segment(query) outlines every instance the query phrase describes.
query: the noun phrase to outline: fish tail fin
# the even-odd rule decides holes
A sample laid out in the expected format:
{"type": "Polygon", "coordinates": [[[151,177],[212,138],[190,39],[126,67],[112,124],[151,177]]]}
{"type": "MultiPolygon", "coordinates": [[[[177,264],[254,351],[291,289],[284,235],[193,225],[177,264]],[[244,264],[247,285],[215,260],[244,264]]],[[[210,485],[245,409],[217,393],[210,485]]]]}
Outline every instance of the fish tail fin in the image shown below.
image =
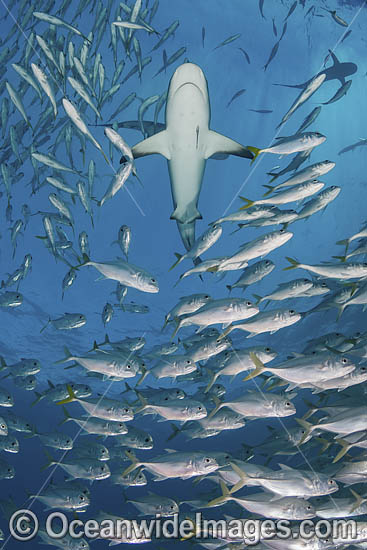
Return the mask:
{"type": "Polygon", "coordinates": [[[214,373],[214,372],[209,369],[206,369],[208,373],[209,373],[211,377],[209,382],[207,386],[204,391],[204,393],[208,393],[208,392],[211,388],[220,374],[219,372],[214,373]]]}
{"type": "Polygon", "coordinates": [[[237,466],[238,465],[230,461],[230,465],[235,472],[239,475],[240,479],[230,490],[230,494],[232,494],[236,492],[246,485],[248,482],[249,478],[242,469],[237,466]]]}
{"type": "Polygon", "coordinates": [[[163,332],[169,321],[169,317],[167,314],[165,317],[164,323],[162,327],[161,332],[163,332]]]}
{"type": "Polygon", "coordinates": [[[125,390],[120,394],[124,394],[130,391],[133,391],[129,384],[126,381],[125,383],[125,390]]]}
{"type": "Polygon", "coordinates": [[[337,306],[338,313],[336,319],[338,322],[342,315],[344,310],[348,304],[346,303],[344,304],[340,304],[342,305],[337,306]]]}
{"type": "Polygon", "coordinates": [[[36,391],[34,392],[37,397],[31,404],[31,408],[32,407],[38,403],[40,402],[43,397],[43,395],[39,393],[36,391]]]}
{"type": "Polygon", "coordinates": [[[136,387],[142,383],[145,379],[149,373],[150,371],[143,366],[141,366],[142,375],[141,376],[137,382],[136,385],[136,387]]]}
{"type": "Polygon", "coordinates": [[[315,428],[316,425],[314,425],[307,421],[303,419],[297,418],[295,418],[296,422],[300,425],[305,429],[305,434],[304,432],[303,436],[298,444],[298,446],[300,446],[304,443],[306,439],[314,428],[315,428]]]}
{"type": "Polygon", "coordinates": [[[265,366],[256,355],[255,353],[251,352],[250,353],[250,357],[255,366],[255,369],[248,374],[243,380],[243,381],[247,381],[252,379],[256,377],[262,373],[266,368],[265,366]]]}
{"type": "Polygon", "coordinates": [[[346,256],[333,256],[331,257],[339,260],[342,262],[345,262],[346,260],[346,256]]]}
{"type": "MultiPolygon", "coordinates": [[[[279,174],[271,172],[268,172],[267,175],[272,176],[272,178],[269,183],[269,184],[276,180],[279,176],[279,174]]],[[[269,185],[264,185],[264,187],[272,187],[269,185]]]]}
{"type": "Polygon", "coordinates": [[[339,461],[349,450],[351,447],[349,443],[345,440],[341,438],[339,438],[335,440],[340,446],[341,444],[341,449],[335,457],[332,462],[335,463],[339,461]]]}
{"type": "Polygon", "coordinates": [[[66,362],[72,359],[73,356],[72,355],[69,349],[65,346],[64,347],[64,351],[65,355],[64,359],[62,359],[58,361],[57,361],[53,364],[61,364],[66,362]]]}
{"type": "Polygon", "coordinates": [[[143,396],[143,395],[136,390],[135,391],[135,392],[141,403],[141,406],[139,407],[135,410],[135,414],[141,412],[146,409],[149,405],[147,401],[143,396]]]}
{"type": "Polygon", "coordinates": [[[58,402],[57,401],[57,405],[62,405],[70,403],[76,400],[77,399],[74,392],[72,388],[68,383],[67,385],[67,389],[69,396],[69,397],[65,399],[58,402]]]}
{"type": "Polygon", "coordinates": [[[82,259],[83,261],[79,264],[75,266],[72,266],[72,269],[78,269],[78,268],[83,266],[90,262],[90,260],[89,256],[85,253],[82,254],[82,259]]]}
{"type": "Polygon", "coordinates": [[[221,333],[218,338],[220,339],[220,340],[225,338],[230,332],[236,328],[232,323],[221,333]]]}
{"type": "Polygon", "coordinates": [[[355,499],[355,503],[354,503],[352,508],[350,511],[350,513],[352,513],[363,504],[367,501],[367,499],[360,496],[355,490],[351,489],[350,490],[350,491],[355,499]]]}
{"type": "Polygon", "coordinates": [[[170,271],[180,263],[182,259],[183,255],[181,255],[177,253],[175,253],[175,255],[177,259],[175,263],[169,268],[169,272],[170,271]]]}
{"type": "Polygon", "coordinates": [[[348,246],[349,244],[349,239],[346,239],[342,240],[336,242],[337,245],[341,245],[348,246]]]}
{"type": "Polygon", "coordinates": [[[213,507],[224,503],[231,499],[230,492],[227,487],[225,483],[221,480],[220,481],[220,486],[222,491],[222,495],[221,496],[210,501],[207,505],[207,507],[213,507]]]}
{"type": "Polygon", "coordinates": [[[276,186],[272,186],[268,184],[269,185],[264,185],[262,186],[268,189],[268,190],[263,196],[265,197],[271,194],[274,190],[276,186]]]}
{"type": "Polygon", "coordinates": [[[173,431],[169,437],[168,436],[167,441],[169,441],[171,440],[178,435],[181,431],[182,430],[175,425],[176,424],[171,423],[171,427],[173,431]]]}
{"type": "Polygon", "coordinates": [[[252,295],[254,296],[256,300],[255,305],[258,305],[261,301],[263,298],[262,296],[255,294],[252,295]]]}
{"type": "Polygon", "coordinates": [[[132,464],[125,469],[122,475],[125,476],[126,476],[131,472],[137,468],[143,465],[143,463],[138,462],[136,457],[130,450],[126,450],[125,453],[127,457],[131,460],[132,464]]]}
{"type": "Polygon", "coordinates": [[[291,265],[285,268],[283,268],[284,271],[289,270],[295,269],[299,267],[300,263],[296,260],[289,257],[286,257],[286,258],[291,265]]]}
{"type": "Polygon", "coordinates": [[[253,146],[246,146],[246,150],[247,148],[254,156],[252,160],[251,159],[251,164],[253,163],[261,152],[261,149],[253,146]]]}
{"type": "Polygon", "coordinates": [[[42,333],[47,327],[50,323],[51,321],[51,317],[49,317],[47,323],[41,328],[40,333],[42,333]]]}
{"type": "Polygon", "coordinates": [[[58,424],[61,425],[62,425],[72,419],[71,415],[70,415],[65,407],[63,407],[64,419],[58,424]]]}
{"type": "Polygon", "coordinates": [[[173,340],[179,330],[182,326],[182,323],[183,319],[179,319],[178,317],[175,317],[174,322],[175,320],[176,325],[175,329],[171,337],[171,340],[173,340]]]}
{"type": "Polygon", "coordinates": [[[45,448],[44,450],[45,454],[48,461],[45,465],[41,467],[41,471],[43,471],[45,470],[51,466],[57,463],[51,455],[45,448]]]}
{"type": "Polygon", "coordinates": [[[250,200],[242,196],[239,196],[239,197],[242,201],[246,203],[245,205],[240,208],[240,210],[244,210],[254,205],[255,203],[255,201],[250,200]]]}
{"type": "Polygon", "coordinates": [[[319,453],[320,456],[322,454],[330,447],[331,443],[331,442],[326,439],[321,437],[318,437],[314,439],[316,439],[321,443],[321,447],[319,453]]]}
{"type": "Polygon", "coordinates": [[[215,406],[213,410],[210,413],[207,418],[209,419],[213,417],[216,413],[222,407],[222,403],[217,396],[213,395],[213,398],[212,398],[215,404],[215,406]]]}

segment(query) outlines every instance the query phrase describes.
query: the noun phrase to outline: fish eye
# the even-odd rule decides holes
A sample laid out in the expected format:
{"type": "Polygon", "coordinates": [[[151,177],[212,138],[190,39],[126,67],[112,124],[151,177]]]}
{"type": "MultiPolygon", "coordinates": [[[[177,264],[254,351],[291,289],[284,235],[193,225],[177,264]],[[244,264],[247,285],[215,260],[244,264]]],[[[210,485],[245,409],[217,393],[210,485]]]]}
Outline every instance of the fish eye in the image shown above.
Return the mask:
{"type": "Polygon", "coordinates": [[[37,362],[34,362],[33,365],[36,366],[37,366],[37,362]]]}
{"type": "Polygon", "coordinates": [[[313,508],[311,506],[306,506],[308,507],[305,509],[310,510],[313,508]]]}
{"type": "Polygon", "coordinates": [[[251,306],[253,304],[249,301],[247,301],[246,304],[247,306],[251,306]]]}
{"type": "Polygon", "coordinates": [[[5,430],[6,429],[6,425],[5,424],[1,424],[0,428],[1,426],[1,429],[5,430]]]}
{"type": "Polygon", "coordinates": [[[302,430],[301,433],[304,434],[306,433],[305,430],[302,430]]]}
{"type": "Polygon", "coordinates": [[[7,471],[9,472],[7,473],[9,473],[13,472],[12,471],[11,467],[10,469],[9,467],[7,471]]]}
{"type": "Polygon", "coordinates": [[[131,365],[129,364],[127,365],[126,366],[127,369],[131,369],[131,365]]]}
{"type": "Polygon", "coordinates": [[[84,317],[81,315],[78,317],[81,319],[84,317]]]}
{"type": "Polygon", "coordinates": [[[170,505],[170,509],[172,510],[176,508],[175,507],[174,505],[170,505]]]}
{"type": "Polygon", "coordinates": [[[325,282],[324,282],[320,285],[325,288],[327,286],[325,282]]]}
{"type": "Polygon", "coordinates": [[[191,364],[191,360],[186,360],[187,365],[188,364],[191,364]]]}
{"type": "Polygon", "coordinates": [[[202,407],[200,406],[198,406],[198,410],[201,411],[202,409],[202,407]]]}
{"type": "Polygon", "coordinates": [[[205,462],[208,463],[210,462],[210,459],[209,458],[205,458],[205,462]]]}
{"type": "Polygon", "coordinates": [[[346,358],[342,358],[342,363],[345,364],[348,362],[346,358]]]}
{"type": "Polygon", "coordinates": [[[145,438],[145,442],[147,443],[151,440],[148,438],[149,437],[145,438]]]}
{"type": "Polygon", "coordinates": [[[333,485],[335,483],[334,480],[332,480],[332,479],[327,482],[331,485],[333,485]]]}
{"type": "Polygon", "coordinates": [[[204,297],[205,299],[209,299],[211,297],[209,295],[205,295],[204,297]]]}
{"type": "Polygon", "coordinates": [[[284,229],[280,229],[279,232],[282,233],[284,232],[284,229]]]}
{"type": "Polygon", "coordinates": [[[286,406],[289,407],[291,406],[291,403],[290,402],[286,402],[286,406]]]}
{"type": "Polygon", "coordinates": [[[266,349],[265,347],[265,350],[268,354],[271,350],[268,346],[266,349]]]}
{"type": "Polygon", "coordinates": [[[152,278],[151,281],[152,283],[156,283],[156,280],[152,278]]]}
{"type": "Polygon", "coordinates": [[[128,407],[127,409],[126,407],[124,410],[125,413],[128,413],[129,411],[128,407]]]}
{"type": "Polygon", "coordinates": [[[120,427],[124,427],[124,424],[120,423],[119,426],[120,427]]]}

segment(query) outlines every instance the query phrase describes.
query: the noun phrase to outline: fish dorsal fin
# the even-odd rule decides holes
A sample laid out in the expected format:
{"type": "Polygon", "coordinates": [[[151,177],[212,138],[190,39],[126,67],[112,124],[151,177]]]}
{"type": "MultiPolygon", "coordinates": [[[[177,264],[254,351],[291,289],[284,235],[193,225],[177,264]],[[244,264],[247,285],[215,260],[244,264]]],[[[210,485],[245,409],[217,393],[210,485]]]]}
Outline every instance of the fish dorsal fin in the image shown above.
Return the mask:
{"type": "Polygon", "coordinates": [[[164,450],[168,453],[176,453],[177,451],[173,449],[167,448],[165,449],[164,450]]]}
{"type": "Polygon", "coordinates": [[[142,141],[135,145],[132,149],[132,153],[135,159],[145,156],[153,154],[160,154],[168,160],[172,159],[171,158],[171,154],[169,146],[168,136],[168,132],[164,130],[142,141]]]}
{"type": "Polygon", "coordinates": [[[54,384],[49,380],[48,379],[48,384],[51,389],[55,388],[54,384]]]}
{"type": "Polygon", "coordinates": [[[207,135],[205,152],[204,153],[204,158],[207,159],[213,155],[222,154],[229,154],[246,158],[252,159],[253,157],[252,153],[244,146],[237,142],[223,135],[211,130],[209,130],[207,135]]]}

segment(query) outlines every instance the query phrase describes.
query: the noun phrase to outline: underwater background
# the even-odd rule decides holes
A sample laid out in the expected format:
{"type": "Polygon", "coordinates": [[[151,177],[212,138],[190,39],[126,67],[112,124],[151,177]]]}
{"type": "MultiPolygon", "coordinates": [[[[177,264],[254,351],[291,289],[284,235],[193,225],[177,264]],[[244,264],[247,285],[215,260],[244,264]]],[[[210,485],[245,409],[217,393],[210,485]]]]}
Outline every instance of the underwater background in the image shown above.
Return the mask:
{"type": "MultiPolygon", "coordinates": [[[[0,309],[0,353],[8,366],[24,358],[36,358],[41,365],[35,390],[43,394],[50,380],[54,385],[71,381],[90,385],[94,398],[108,390],[107,396],[119,399],[126,384],[88,376],[82,367],[69,370],[55,362],[65,357],[65,345],[74,355],[83,355],[108,334],[111,341],[140,336],[146,340],[141,357],[157,345],[169,342],[175,326],[171,322],[162,332],[165,316],[183,296],[205,292],[215,299],[228,297],[227,285],[235,283],[240,272],[206,273],[185,278],[175,287],[179,274],[193,266],[190,259],[169,271],[177,253],[185,252],[175,221],[169,219],[173,210],[167,161],[158,154],[135,160],[138,179],[131,175],[124,188],[102,206],[92,199],[93,222],[76,195],[75,201],[48,184],[45,178],[54,175],[52,169],[32,159],[32,151],[54,155],[58,161],[70,167],[70,158],[63,139],[53,148],[66,117],[61,101],[64,95],[76,103],[88,128],[112,162],[110,166],[91,141],[82,139],[72,125],[71,155],[74,167],[87,183],[89,162],[95,161],[93,197],[100,200],[120,166],[120,152],[112,149],[93,112],[67,82],[64,93],[62,77],[52,82],[58,109],[56,119],[52,113],[34,133],[10,100],[6,82],[19,91],[25,82],[11,64],[22,64],[31,32],[41,36],[55,50],[49,23],[33,17],[32,10],[52,14],[73,25],[86,36],[93,33],[86,64],[91,73],[97,52],[104,67],[104,93],[111,87],[116,68],[109,27],[120,13],[119,1],[67,1],[60,16],[61,2],[25,2],[1,0],[1,102],[9,98],[9,115],[1,131],[0,164],[7,164],[10,186],[8,190],[2,171],[0,207],[0,278],[5,281],[21,265],[26,254],[32,255],[32,269],[18,286],[24,300],[20,306],[0,309]],[[136,302],[150,309],[144,313],[129,312],[116,305],[115,281],[96,281],[98,274],[91,266],[77,269],[75,282],[62,292],[62,282],[70,266],[55,257],[45,243],[41,212],[55,211],[47,196],[55,191],[71,208],[75,227],[62,226],[76,251],[80,232],[87,232],[92,261],[113,260],[122,253],[115,242],[122,224],[132,228],[129,261],[148,270],[159,282],[159,292],[151,295],[129,287],[124,303],[136,302]],[[84,314],[88,322],[75,330],[61,331],[46,322],[68,312],[84,314]],[[19,218],[24,221],[23,204],[27,204],[32,215],[12,244],[11,229],[19,218]],[[115,310],[111,320],[104,326],[101,312],[108,301],[115,310]],[[18,125],[18,131],[10,135],[10,127],[18,125]],[[74,19],[80,5],[82,13],[74,19]]],[[[287,256],[308,264],[318,264],[344,252],[338,242],[357,232],[365,221],[367,159],[363,145],[341,154],[340,150],[366,137],[366,44],[367,8],[361,0],[299,0],[289,18],[275,58],[263,70],[274,45],[279,39],[293,0],[266,0],[259,5],[258,0],[143,0],[141,10],[158,7],[150,24],[161,34],[175,21],[180,21],[176,31],[158,49],[151,51],[160,38],[155,32],[135,31],[143,57],[152,56],[139,78],[138,72],[122,82],[137,61],[132,47],[129,58],[121,40],[117,39],[116,61],[126,63],[117,81],[121,86],[102,107],[100,123],[138,121],[139,100],[164,93],[176,68],[186,60],[200,66],[207,78],[211,111],[210,128],[247,146],[266,147],[278,136],[293,135],[310,111],[333,97],[341,82],[329,80],[279,129],[275,129],[300,91],[274,84],[302,84],[333,63],[327,52],[331,49],[339,61],[357,64],[350,89],[339,101],[322,106],[319,116],[308,130],[321,132],[328,139],[314,150],[304,166],[327,159],[337,163],[333,170],[319,179],[329,185],[338,185],[342,191],[326,209],[288,226],[294,237],[267,256],[276,266],[270,275],[244,291],[233,289],[231,295],[255,301],[253,294],[264,296],[285,282],[307,274],[302,271],[284,271],[287,256]],[[137,98],[111,121],[112,115],[124,98],[134,92],[137,98]],[[163,49],[168,58],[183,46],[183,55],[156,75],[164,64],[163,49]],[[338,25],[323,7],[336,11],[350,26],[338,25]],[[217,48],[222,41],[238,34],[236,40],[217,48]],[[228,105],[235,93],[245,90],[228,105]]],[[[285,167],[291,157],[262,154],[254,162],[233,156],[223,160],[208,160],[198,207],[203,219],[196,222],[196,236],[201,235],[211,222],[244,206],[238,195],[254,200],[262,197],[269,173],[285,167]]],[[[137,415],[132,423],[153,435],[154,448],[136,452],[142,461],[158,455],[167,448],[185,451],[224,451],[240,459],[244,444],[251,448],[267,437],[269,424],[278,432],[296,425],[293,417],[249,421],[243,429],[226,431],[208,439],[188,439],[182,434],[167,442],[172,432],[171,422],[157,422],[157,417],[137,415]]],[[[277,351],[278,361],[303,350],[309,340],[336,331],[348,337],[365,330],[366,315],[361,305],[348,307],[338,321],[336,308],[318,311],[273,334],[263,333],[248,341],[241,330],[230,335],[234,346],[266,345],[277,351]]],[[[65,473],[58,466],[39,471],[48,461],[41,439],[19,432],[20,452],[16,454],[1,453],[1,459],[14,466],[15,478],[0,480],[0,499],[3,504],[0,526],[5,535],[3,548],[21,548],[25,543],[9,539],[5,502],[14,501],[16,508],[27,508],[28,494],[35,495],[51,480],[64,480],[65,473]]],[[[138,513],[125,500],[149,491],[181,501],[214,488],[207,480],[195,487],[191,480],[172,480],[129,488],[111,484],[108,479],[91,484],[91,504],[85,515],[92,518],[101,510],[123,517],[135,517],[138,513]]],[[[63,408],[44,399],[32,406],[37,395],[17,386],[11,374],[0,382],[14,397],[13,411],[42,433],[60,430],[73,436],[80,430],[72,421],[58,427],[64,417],[63,408]]],[[[240,245],[278,227],[247,227],[231,235],[237,224],[223,223],[223,235],[201,259],[233,254],[240,245]]],[[[42,104],[33,88],[24,86],[22,101],[33,130],[51,103],[42,89],[42,104]]],[[[201,381],[146,378],[140,387],[180,387],[189,395],[209,381],[204,369],[201,381]]],[[[68,41],[72,41],[78,55],[85,40],[65,27],[53,27],[57,39],[63,35],[67,75],[73,75],[68,63],[68,41]]],[[[241,374],[234,383],[224,376],[218,379],[230,396],[258,387],[254,380],[242,382],[241,374]]],[[[318,305],[323,295],[271,304],[305,312],[318,305]]],[[[35,40],[26,63],[38,63],[48,75],[56,71],[35,40]]],[[[300,390],[293,401],[299,418],[306,412],[304,399],[314,399],[308,390],[300,390]]],[[[141,130],[122,128],[117,130],[130,146],[143,139],[141,130]]],[[[63,172],[64,182],[75,188],[79,174],[63,172]]],[[[174,339],[175,343],[194,333],[193,326],[181,329],[174,339]]],[[[44,504],[35,501],[31,509],[44,518],[44,504]]],[[[79,404],[66,405],[69,414],[81,416],[79,404]]],[[[241,509],[231,502],[226,509],[240,518],[241,509]]],[[[75,256],[66,250],[65,257],[71,265],[79,264],[75,256]]],[[[60,460],[64,451],[48,449],[55,460],[60,460]]],[[[108,546],[108,541],[89,542],[95,549],[108,546]]],[[[113,438],[103,439],[82,435],[109,446],[113,438]]],[[[286,462],[297,466],[303,463],[301,455],[286,462]]],[[[154,103],[143,117],[153,121],[154,103]]],[[[40,538],[27,543],[31,549],[41,546],[40,538]]],[[[129,465],[128,460],[115,464],[121,471],[129,465]]],[[[276,470],[279,462],[275,456],[269,466],[276,470]]],[[[171,546],[179,542],[159,541],[160,545],[171,546]]],[[[157,121],[164,124],[164,107],[157,121]]],[[[214,517],[222,517],[222,508],[217,508],[214,517]]],[[[4,290],[17,291],[16,285],[4,290]]],[[[148,369],[155,363],[148,359],[148,369]]]]}

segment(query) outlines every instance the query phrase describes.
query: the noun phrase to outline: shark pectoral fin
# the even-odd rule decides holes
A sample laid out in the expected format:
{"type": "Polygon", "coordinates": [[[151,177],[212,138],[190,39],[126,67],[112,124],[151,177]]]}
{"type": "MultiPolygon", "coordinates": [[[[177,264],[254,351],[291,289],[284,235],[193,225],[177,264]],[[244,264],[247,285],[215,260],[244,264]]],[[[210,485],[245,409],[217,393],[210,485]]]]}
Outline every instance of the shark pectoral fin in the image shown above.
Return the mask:
{"type": "Polygon", "coordinates": [[[207,141],[205,153],[205,160],[213,156],[213,155],[222,154],[229,154],[245,158],[252,159],[253,157],[252,153],[245,147],[239,143],[223,135],[211,130],[208,131],[207,141]]]}
{"type": "Polygon", "coordinates": [[[160,154],[166,158],[167,160],[171,160],[171,155],[167,136],[167,132],[168,131],[164,130],[140,142],[133,147],[132,151],[134,159],[138,158],[152,154],[160,154]]]}

